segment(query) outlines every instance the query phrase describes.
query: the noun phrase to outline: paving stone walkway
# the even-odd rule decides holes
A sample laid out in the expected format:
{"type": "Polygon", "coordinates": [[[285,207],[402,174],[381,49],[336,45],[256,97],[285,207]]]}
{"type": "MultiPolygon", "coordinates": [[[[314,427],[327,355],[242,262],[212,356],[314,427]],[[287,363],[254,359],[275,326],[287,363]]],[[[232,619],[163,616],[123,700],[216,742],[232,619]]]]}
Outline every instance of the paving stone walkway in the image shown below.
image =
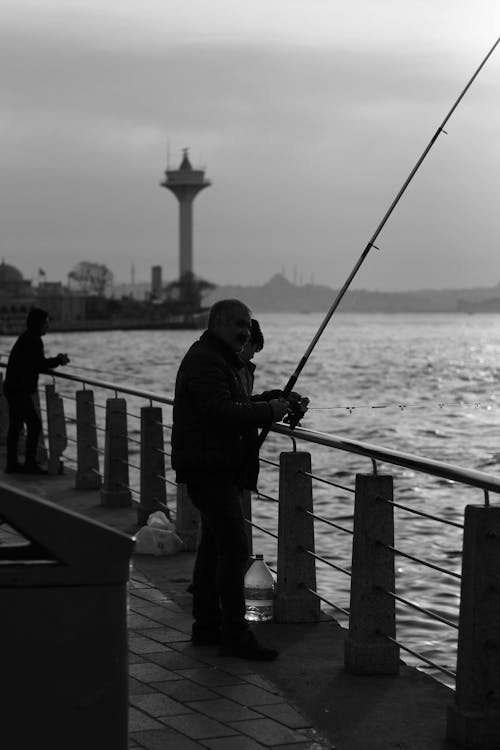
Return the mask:
{"type": "Polygon", "coordinates": [[[255,672],[250,661],[218,656],[217,647],[193,647],[190,642],[191,619],[172,598],[160,591],[140,571],[132,570],[129,586],[129,748],[147,748],[151,750],[194,750],[205,748],[211,750],[261,750],[268,747],[277,750],[329,750],[334,747],[318,733],[293,705],[287,702],[279,689],[255,672]]]}
{"type": "MultiPolygon", "coordinates": [[[[129,586],[129,749],[194,750],[201,747],[216,750],[257,750],[264,747],[279,750],[404,750],[443,750],[454,747],[444,739],[446,711],[453,699],[452,691],[425,675],[401,664],[399,676],[358,676],[344,670],[344,632],[330,617],[317,623],[286,625],[275,623],[255,624],[256,635],[279,646],[280,656],[275,662],[252,662],[219,656],[217,647],[193,648],[190,643],[191,621],[191,597],[185,592],[192,573],[193,554],[183,553],[167,558],[133,555],[129,586]]],[[[95,491],[74,491],[72,476],[32,478],[22,475],[4,475],[2,484],[26,491],[130,535],[137,530],[136,509],[103,507],[95,491]]],[[[19,535],[0,516],[0,546],[19,542],[19,535]]]]}

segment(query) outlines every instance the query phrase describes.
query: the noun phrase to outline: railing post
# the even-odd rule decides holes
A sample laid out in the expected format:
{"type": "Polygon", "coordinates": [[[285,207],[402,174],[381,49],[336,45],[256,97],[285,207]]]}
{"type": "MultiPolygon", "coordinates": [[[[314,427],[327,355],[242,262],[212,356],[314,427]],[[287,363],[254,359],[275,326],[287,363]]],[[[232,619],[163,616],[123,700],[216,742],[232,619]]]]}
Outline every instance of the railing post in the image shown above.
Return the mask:
{"type": "Polygon", "coordinates": [[[7,400],[3,392],[3,374],[4,373],[0,372],[0,445],[3,446],[6,444],[6,439],[8,428],[9,419],[8,406],[7,400]]]}
{"type": "Polygon", "coordinates": [[[500,506],[467,506],[465,512],[458,645],[455,703],[448,708],[447,723],[447,737],[459,745],[474,750],[497,750],[500,746],[500,636],[499,632],[500,614],[500,506]]]}
{"type": "Polygon", "coordinates": [[[141,408],[141,446],[140,503],[138,507],[138,525],[145,525],[150,514],[162,507],[165,512],[167,501],[166,484],[164,479],[165,469],[164,443],[162,421],[162,411],[161,407],[146,406],[141,408]]]}
{"type": "Polygon", "coordinates": [[[66,425],[64,411],[64,404],[62,399],[56,392],[54,384],[46,384],[45,389],[47,416],[47,431],[49,451],[48,466],[48,472],[52,475],[63,474],[63,462],[60,457],[67,446],[66,425]]]}
{"type": "Polygon", "coordinates": [[[383,634],[396,638],[395,600],[383,591],[395,592],[394,552],[382,545],[394,546],[394,528],[393,505],[379,501],[378,497],[393,501],[393,477],[388,475],[357,475],[356,477],[350,608],[349,633],[345,643],[345,666],[347,671],[356,674],[397,674],[399,670],[399,647],[385,638],[383,634]]]}
{"type": "Polygon", "coordinates": [[[191,501],[185,484],[177,484],[176,513],[176,531],[178,535],[184,543],[186,550],[196,550],[197,542],[199,523],[199,512],[194,506],[191,501]]]}
{"type": "MultiPolygon", "coordinates": [[[[32,397],[35,410],[39,417],[42,425],[42,429],[40,433],[36,450],[36,461],[40,464],[44,464],[48,462],[48,455],[45,443],[43,418],[40,403],[39,389],[32,395],[32,397]]],[[[24,428],[23,434],[26,436],[26,429],[24,428]]]]}
{"type": "Polygon", "coordinates": [[[77,445],[77,469],[75,483],[76,489],[99,489],[101,485],[101,476],[99,472],[99,457],[97,447],[97,433],[95,416],[94,395],[93,391],[87,390],[78,390],[76,394],[76,423],[77,445]]]}
{"type": "Polygon", "coordinates": [[[242,491],[242,509],[243,515],[247,522],[246,525],[246,530],[248,542],[249,555],[252,556],[253,554],[253,528],[251,524],[252,518],[252,495],[251,491],[246,489],[242,491]]]}
{"type": "Polygon", "coordinates": [[[311,478],[304,472],[311,473],[311,455],[305,452],[281,452],[280,458],[278,544],[278,564],[277,591],[275,605],[275,618],[277,622],[311,622],[318,621],[320,617],[320,600],[307,589],[316,590],[316,580],[315,559],[307,551],[315,552],[314,527],[314,520],[309,513],[313,511],[313,502],[311,478]]]}
{"type": "Polygon", "coordinates": [[[115,507],[127,507],[131,505],[132,499],[129,484],[128,450],[126,401],[122,398],[114,398],[106,400],[106,423],[105,442],[104,475],[103,486],[101,490],[101,505],[115,507]]]}

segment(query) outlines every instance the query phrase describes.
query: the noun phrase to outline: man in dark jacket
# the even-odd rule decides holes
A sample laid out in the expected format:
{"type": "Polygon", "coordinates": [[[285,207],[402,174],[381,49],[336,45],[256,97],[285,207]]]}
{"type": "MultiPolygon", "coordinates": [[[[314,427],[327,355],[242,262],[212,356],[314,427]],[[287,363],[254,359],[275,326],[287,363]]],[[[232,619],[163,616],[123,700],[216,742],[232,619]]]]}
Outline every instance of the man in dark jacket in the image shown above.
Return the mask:
{"type": "Polygon", "coordinates": [[[222,300],[213,306],[210,313],[208,328],[189,350],[182,361],[177,375],[173,415],[172,448],[172,463],[178,482],[186,483],[191,500],[201,513],[201,534],[193,574],[193,617],[192,642],[196,645],[221,643],[221,653],[243,658],[267,660],[276,658],[278,652],[259,644],[245,619],[244,578],[249,554],[247,537],[241,507],[241,492],[248,484],[248,469],[254,465],[258,454],[258,446],[253,437],[256,428],[268,426],[284,417],[290,404],[284,399],[276,398],[267,401],[250,401],[239,374],[242,364],[238,355],[249,337],[251,315],[249,309],[238,300],[222,300]]]}
{"type": "Polygon", "coordinates": [[[9,427],[7,435],[7,461],[5,469],[6,473],[22,472],[36,474],[47,474],[46,470],[42,469],[36,462],[36,452],[38,441],[42,428],[40,418],[36,410],[33,398],[37,391],[39,374],[69,362],[67,355],[61,353],[52,358],[45,358],[42,337],[48,331],[48,312],[39,308],[32,308],[28,314],[26,323],[27,329],[19,336],[9,355],[4,385],[4,392],[9,406],[9,427]],[[18,460],[18,441],[24,423],[27,428],[25,462],[22,466],[18,460]]]}

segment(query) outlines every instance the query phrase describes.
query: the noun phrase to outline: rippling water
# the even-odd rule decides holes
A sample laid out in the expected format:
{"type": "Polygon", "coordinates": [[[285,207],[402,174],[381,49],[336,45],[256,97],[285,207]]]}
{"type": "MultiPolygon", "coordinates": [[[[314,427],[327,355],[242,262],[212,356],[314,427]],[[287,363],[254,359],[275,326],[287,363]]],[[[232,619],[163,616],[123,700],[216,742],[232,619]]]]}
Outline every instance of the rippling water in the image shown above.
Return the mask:
{"type": "MultiPolygon", "coordinates": [[[[310,409],[302,426],[496,474],[499,470],[500,454],[498,422],[500,417],[497,389],[500,358],[500,315],[338,315],[331,321],[298,381],[297,390],[310,397],[310,409]]],[[[199,332],[176,331],[116,332],[47,335],[45,347],[48,354],[66,350],[71,358],[70,372],[95,376],[172,396],[177,364],[189,345],[199,336],[199,332]]],[[[257,357],[256,392],[269,387],[283,387],[309,343],[323,317],[319,315],[264,314],[259,316],[265,337],[265,348],[257,357]]],[[[452,521],[462,522],[465,504],[484,502],[481,491],[395,467],[395,500],[452,521]]],[[[396,546],[414,555],[421,556],[453,572],[460,572],[462,530],[396,511],[396,546]]],[[[398,556],[397,561],[397,593],[451,620],[458,621],[459,581],[398,556]]],[[[398,637],[417,651],[453,670],[455,666],[456,630],[398,604],[398,637]]],[[[314,472],[352,489],[356,472],[371,472],[370,460],[311,445],[314,472]]],[[[350,492],[315,483],[315,510],[324,517],[341,519],[346,527],[352,522],[353,497],[350,492]]],[[[351,536],[318,523],[317,528],[317,553],[343,567],[350,566],[351,536]]],[[[341,607],[349,607],[349,579],[344,574],[318,564],[318,592],[341,607]]],[[[255,521],[274,531],[277,524],[275,503],[261,501],[254,504],[255,521]]],[[[254,547],[274,566],[276,554],[273,538],[256,531],[254,547]]],[[[260,490],[277,497],[277,470],[265,465],[261,472],[260,490]]],[[[290,441],[270,434],[261,454],[276,460],[277,451],[290,449],[290,441]]],[[[402,651],[404,661],[416,662],[402,651]]],[[[6,339],[2,351],[8,351],[10,341],[6,339]]],[[[139,430],[132,417],[130,429],[139,430]]]]}

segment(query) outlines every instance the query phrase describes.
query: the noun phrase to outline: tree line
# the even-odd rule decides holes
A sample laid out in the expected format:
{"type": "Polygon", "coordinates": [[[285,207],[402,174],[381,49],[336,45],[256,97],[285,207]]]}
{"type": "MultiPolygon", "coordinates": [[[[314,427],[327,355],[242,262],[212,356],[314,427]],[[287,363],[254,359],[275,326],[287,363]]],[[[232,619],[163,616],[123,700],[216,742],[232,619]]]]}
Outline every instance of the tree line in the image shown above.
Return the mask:
{"type": "MultiPolygon", "coordinates": [[[[150,301],[163,304],[173,311],[177,309],[184,310],[196,310],[202,308],[203,296],[209,291],[215,288],[214,284],[198,277],[191,272],[186,272],[182,277],[167,284],[162,288],[160,298],[155,300],[151,297],[150,301]]],[[[113,274],[107,266],[96,262],[81,261],[68,273],[68,288],[90,296],[104,297],[112,291],[114,280],[113,274]]]]}

